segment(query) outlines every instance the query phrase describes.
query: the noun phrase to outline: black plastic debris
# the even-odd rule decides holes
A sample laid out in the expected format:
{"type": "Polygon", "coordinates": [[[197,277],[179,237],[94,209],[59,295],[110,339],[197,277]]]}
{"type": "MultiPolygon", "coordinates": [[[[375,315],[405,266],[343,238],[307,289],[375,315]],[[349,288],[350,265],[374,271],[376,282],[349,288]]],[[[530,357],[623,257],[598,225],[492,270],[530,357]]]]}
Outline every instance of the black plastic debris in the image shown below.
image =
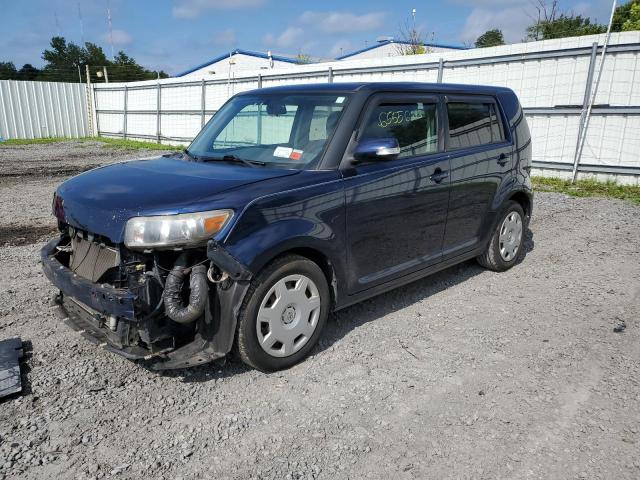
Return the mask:
{"type": "Polygon", "coordinates": [[[614,326],[613,330],[615,333],[619,333],[623,332],[626,328],[626,326],[625,322],[620,322],[620,323],[615,326],[614,326]]]}
{"type": "Polygon", "coordinates": [[[0,341],[0,398],[17,393],[22,392],[22,385],[19,360],[23,355],[23,347],[21,339],[17,337],[0,341]]]}

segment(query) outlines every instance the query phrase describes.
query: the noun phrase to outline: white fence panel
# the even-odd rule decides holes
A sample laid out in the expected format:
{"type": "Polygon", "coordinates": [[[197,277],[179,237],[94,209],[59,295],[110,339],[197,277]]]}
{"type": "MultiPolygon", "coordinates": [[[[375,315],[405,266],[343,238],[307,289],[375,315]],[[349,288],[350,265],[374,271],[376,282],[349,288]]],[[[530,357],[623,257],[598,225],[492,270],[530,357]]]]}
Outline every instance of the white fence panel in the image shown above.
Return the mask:
{"type": "Polygon", "coordinates": [[[0,80],[0,137],[7,139],[12,139],[16,138],[27,139],[51,137],[72,137],[76,138],[89,136],[87,105],[87,94],[86,85],[77,83],[40,82],[24,81],[0,80]]]}
{"type": "MultiPolygon", "coordinates": [[[[578,135],[579,121],[590,71],[596,75],[600,57],[593,63],[594,42],[597,46],[596,52],[601,53],[604,35],[587,36],[509,45],[489,48],[384,58],[333,62],[298,66],[278,71],[244,71],[236,78],[223,75],[209,75],[201,79],[171,79],[123,84],[95,85],[98,132],[107,135],[185,143],[190,141],[226,100],[235,94],[260,87],[335,82],[438,82],[506,86],[514,90],[519,97],[532,131],[534,167],[554,170],[561,175],[571,170],[578,135]],[[125,112],[125,86],[128,98],[125,112]],[[158,90],[161,98],[158,112],[158,90]]],[[[580,167],[582,173],[622,175],[636,184],[640,179],[640,88],[640,32],[625,32],[612,35],[580,167]]]]}

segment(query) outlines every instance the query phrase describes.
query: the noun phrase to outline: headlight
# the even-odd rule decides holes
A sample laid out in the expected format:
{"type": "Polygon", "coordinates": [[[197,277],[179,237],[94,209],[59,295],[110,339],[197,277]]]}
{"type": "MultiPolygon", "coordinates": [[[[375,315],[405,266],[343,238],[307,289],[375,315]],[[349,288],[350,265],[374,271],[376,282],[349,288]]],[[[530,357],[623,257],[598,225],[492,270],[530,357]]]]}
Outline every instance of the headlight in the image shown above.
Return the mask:
{"type": "Polygon", "coordinates": [[[202,244],[219,232],[233,215],[232,210],[215,210],[211,211],[185,214],[139,217],[135,217],[128,220],[125,230],[125,245],[132,249],[166,248],[202,244]]]}

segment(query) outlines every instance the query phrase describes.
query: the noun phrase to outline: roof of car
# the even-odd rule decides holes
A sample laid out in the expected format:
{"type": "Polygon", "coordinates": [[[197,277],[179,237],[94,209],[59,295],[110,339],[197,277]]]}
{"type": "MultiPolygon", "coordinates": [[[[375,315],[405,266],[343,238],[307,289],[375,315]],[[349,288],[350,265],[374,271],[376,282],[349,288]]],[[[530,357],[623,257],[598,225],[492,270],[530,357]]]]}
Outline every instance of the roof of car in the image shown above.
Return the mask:
{"type": "Polygon", "coordinates": [[[287,85],[274,87],[270,87],[244,92],[241,95],[261,92],[259,93],[324,92],[349,92],[366,91],[370,92],[383,91],[423,91],[427,90],[436,93],[457,93],[461,94],[468,93],[483,93],[510,92],[511,90],[505,87],[440,83],[402,82],[346,82],[344,83],[326,83],[294,85],[287,85]]]}

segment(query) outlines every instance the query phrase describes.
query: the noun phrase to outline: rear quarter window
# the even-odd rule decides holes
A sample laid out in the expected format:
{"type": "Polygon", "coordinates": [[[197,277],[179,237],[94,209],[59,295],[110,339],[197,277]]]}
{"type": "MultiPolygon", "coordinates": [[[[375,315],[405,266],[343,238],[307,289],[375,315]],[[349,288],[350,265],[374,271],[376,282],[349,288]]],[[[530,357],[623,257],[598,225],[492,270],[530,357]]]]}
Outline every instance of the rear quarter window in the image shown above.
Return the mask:
{"type": "Polygon", "coordinates": [[[504,140],[504,135],[500,120],[494,103],[466,102],[449,102],[447,105],[447,111],[449,127],[449,140],[448,145],[449,149],[455,149],[466,148],[500,142],[504,140]]]}

